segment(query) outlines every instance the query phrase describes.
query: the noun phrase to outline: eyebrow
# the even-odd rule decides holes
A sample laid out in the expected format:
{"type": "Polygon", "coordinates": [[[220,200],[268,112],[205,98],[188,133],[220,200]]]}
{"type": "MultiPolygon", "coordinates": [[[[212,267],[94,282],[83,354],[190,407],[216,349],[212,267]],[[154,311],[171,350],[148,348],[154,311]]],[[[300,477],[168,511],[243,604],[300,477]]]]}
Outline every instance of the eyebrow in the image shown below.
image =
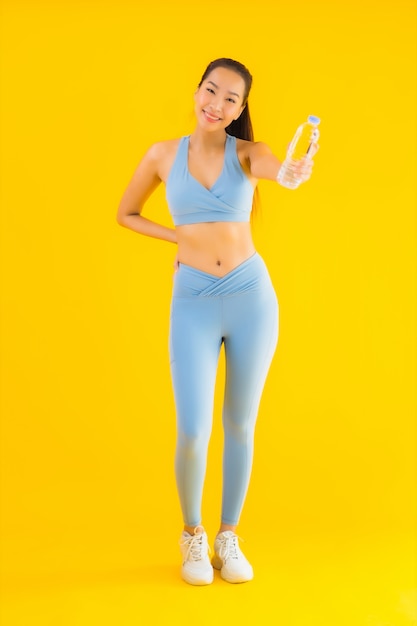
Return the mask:
{"type": "MultiPolygon", "coordinates": [[[[220,89],[219,88],[213,81],[208,81],[208,83],[213,85],[216,89],[220,89]]],[[[237,93],[230,91],[227,92],[238,97],[239,97],[241,96],[237,93]]]]}

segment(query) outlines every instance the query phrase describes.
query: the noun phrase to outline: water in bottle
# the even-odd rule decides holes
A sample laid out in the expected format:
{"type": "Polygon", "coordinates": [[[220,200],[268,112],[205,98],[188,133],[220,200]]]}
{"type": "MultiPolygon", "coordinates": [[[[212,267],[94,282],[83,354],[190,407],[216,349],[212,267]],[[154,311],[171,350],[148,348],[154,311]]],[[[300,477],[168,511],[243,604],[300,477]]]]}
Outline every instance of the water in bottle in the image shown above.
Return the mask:
{"type": "Polygon", "coordinates": [[[320,118],[310,115],[307,121],[299,126],[287,151],[286,157],[278,173],[277,180],[282,186],[290,189],[294,189],[298,187],[302,180],[296,171],[295,167],[302,158],[308,157],[312,144],[318,141],[319,133],[318,126],[320,122],[320,118]]]}

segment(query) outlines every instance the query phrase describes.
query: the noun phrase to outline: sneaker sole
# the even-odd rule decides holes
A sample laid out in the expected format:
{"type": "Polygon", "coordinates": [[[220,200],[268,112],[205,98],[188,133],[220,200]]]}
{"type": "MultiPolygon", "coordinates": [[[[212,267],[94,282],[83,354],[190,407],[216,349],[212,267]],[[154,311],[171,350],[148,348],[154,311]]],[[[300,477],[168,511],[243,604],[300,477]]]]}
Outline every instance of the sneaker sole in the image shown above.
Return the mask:
{"type": "Polygon", "coordinates": [[[182,573],[182,579],[187,583],[191,585],[197,586],[201,586],[208,585],[212,583],[214,579],[214,573],[211,579],[199,579],[193,578],[189,576],[188,577],[186,573],[182,573]]]}
{"type": "Polygon", "coordinates": [[[220,570],[221,577],[227,582],[234,584],[242,583],[252,581],[254,576],[253,574],[249,577],[236,577],[230,576],[225,572],[223,570],[223,563],[219,556],[214,556],[211,561],[212,565],[216,570],[220,570]]]}

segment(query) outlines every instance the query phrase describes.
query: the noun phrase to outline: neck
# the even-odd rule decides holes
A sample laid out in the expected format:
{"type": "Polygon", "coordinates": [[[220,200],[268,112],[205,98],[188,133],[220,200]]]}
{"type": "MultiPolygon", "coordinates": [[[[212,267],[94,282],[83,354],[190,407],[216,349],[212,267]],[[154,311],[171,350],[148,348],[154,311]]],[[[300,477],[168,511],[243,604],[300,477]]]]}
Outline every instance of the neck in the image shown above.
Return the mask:
{"type": "Polygon", "coordinates": [[[226,140],[226,133],[224,129],[214,132],[208,132],[204,130],[197,126],[190,136],[190,141],[193,146],[198,148],[207,149],[214,149],[223,148],[225,144],[226,140]]]}

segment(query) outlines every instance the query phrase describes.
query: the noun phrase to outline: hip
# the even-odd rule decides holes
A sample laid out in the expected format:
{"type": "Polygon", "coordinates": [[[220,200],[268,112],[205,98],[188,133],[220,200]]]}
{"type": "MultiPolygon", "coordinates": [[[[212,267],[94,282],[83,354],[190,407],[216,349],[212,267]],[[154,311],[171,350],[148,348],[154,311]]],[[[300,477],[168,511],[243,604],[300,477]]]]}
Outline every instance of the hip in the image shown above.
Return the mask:
{"type": "Polygon", "coordinates": [[[224,275],[220,277],[183,263],[179,263],[179,270],[174,274],[173,298],[222,298],[240,294],[275,293],[269,273],[263,258],[256,252],[251,256],[224,275]]]}

